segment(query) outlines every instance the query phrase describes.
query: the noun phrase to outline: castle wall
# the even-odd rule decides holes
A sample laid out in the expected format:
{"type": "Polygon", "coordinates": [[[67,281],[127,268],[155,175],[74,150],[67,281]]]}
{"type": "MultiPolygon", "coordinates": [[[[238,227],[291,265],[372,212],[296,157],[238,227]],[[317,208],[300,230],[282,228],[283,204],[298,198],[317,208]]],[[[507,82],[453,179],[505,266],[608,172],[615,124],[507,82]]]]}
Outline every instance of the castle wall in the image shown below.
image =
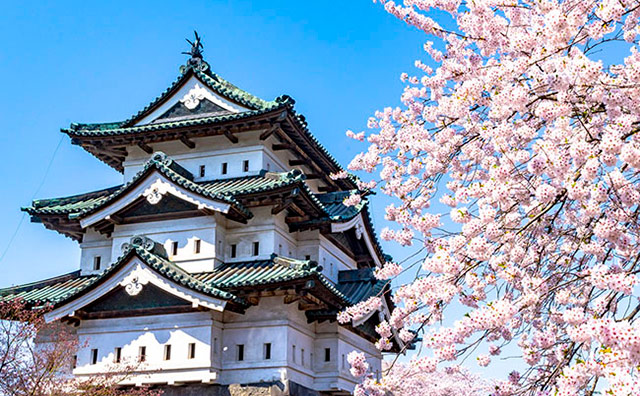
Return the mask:
{"type": "Polygon", "coordinates": [[[321,390],[337,389],[352,390],[357,381],[349,373],[345,355],[354,350],[361,351],[371,357],[370,365],[378,371],[380,355],[372,344],[334,323],[307,323],[305,313],[298,309],[297,303],[284,304],[282,295],[262,298],[258,306],[250,307],[243,315],[227,311],[221,313],[202,312],[107,319],[84,320],[75,330],[82,346],[77,355],[77,366],[72,372],[79,377],[100,373],[117,371],[116,348],[120,348],[122,363],[134,373],[123,384],[179,384],[193,381],[225,385],[277,381],[292,381],[310,389],[321,390]],[[189,356],[189,344],[195,344],[195,356],[189,356]],[[145,360],[140,362],[141,346],[145,348],[145,360]],[[170,357],[166,358],[166,344],[171,346],[170,357]],[[94,352],[98,356],[94,365],[93,358],[94,352]]]}

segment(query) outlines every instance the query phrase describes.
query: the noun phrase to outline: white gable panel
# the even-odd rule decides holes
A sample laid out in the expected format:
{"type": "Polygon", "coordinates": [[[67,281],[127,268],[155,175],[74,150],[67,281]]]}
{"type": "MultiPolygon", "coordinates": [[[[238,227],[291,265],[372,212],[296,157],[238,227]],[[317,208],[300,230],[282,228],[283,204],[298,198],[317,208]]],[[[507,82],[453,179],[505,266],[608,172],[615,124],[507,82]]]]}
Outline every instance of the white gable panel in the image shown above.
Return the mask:
{"type": "Polygon", "coordinates": [[[348,230],[352,228],[356,228],[356,234],[359,239],[364,238],[365,243],[374,261],[378,267],[382,267],[382,264],[379,259],[374,246],[374,241],[370,237],[368,233],[363,230],[365,230],[364,221],[362,217],[362,213],[359,213],[356,217],[344,223],[331,223],[331,232],[335,233],[339,232],[343,232],[348,230]]]}
{"type": "Polygon", "coordinates": [[[223,213],[228,213],[230,206],[229,204],[200,196],[176,184],[157,171],[154,171],[141,182],[138,186],[121,197],[95,213],[90,215],[85,218],[80,220],[80,225],[84,228],[88,227],[102,220],[108,219],[108,216],[113,214],[130,205],[142,196],[146,197],[149,202],[156,205],[165,195],[169,194],[183,200],[194,204],[201,208],[205,208],[223,213]]]}
{"type": "Polygon", "coordinates": [[[224,98],[213,91],[195,77],[191,76],[187,82],[162,105],[145,117],[136,123],[135,126],[149,124],[161,116],[178,102],[181,102],[190,109],[190,106],[195,107],[200,100],[206,99],[230,112],[235,113],[244,112],[252,109],[237,105],[224,98]]]}
{"type": "Polygon", "coordinates": [[[134,257],[130,262],[125,265],[99,286],[82,296],[45,314],[44,318],[47,323],[57,320],[65,316],[73,316],[74,312],[103,296],[118,286],[123,286],[128,294],[133,296],[139,293],[145,287],[149,284],[153,285],[168,293],[185,300],[191,302],[194,307],[202,306],[217,311],[223,311],[226,301],[219,299],[194,291],[167,279],[159,275],[138,258],[134,257]]]}

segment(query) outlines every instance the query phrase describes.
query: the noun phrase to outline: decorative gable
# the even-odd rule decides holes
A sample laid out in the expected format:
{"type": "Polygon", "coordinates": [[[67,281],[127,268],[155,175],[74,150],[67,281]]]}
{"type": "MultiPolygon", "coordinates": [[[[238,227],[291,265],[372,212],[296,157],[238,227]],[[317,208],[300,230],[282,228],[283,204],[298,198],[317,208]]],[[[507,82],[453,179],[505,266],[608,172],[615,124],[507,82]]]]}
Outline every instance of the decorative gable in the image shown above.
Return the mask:
{"type": "Polygon", "coordinates": [[[176,121],[201,117],[209,117],[227,114],[232,114],[228,110],[212,102],[204,96],[198,99],[185,101],[181,100],[153,122],[167,122],[176,121]]]}
{"type": "Polygon", "coordinates": [[[136,126],[204,117],[245,112],[253,109],[235,104],[226,98],[215,92],[199,79],[192,74],[182,85],[178,90],[164,100],[164,102],[134,124],[136,126]]]}

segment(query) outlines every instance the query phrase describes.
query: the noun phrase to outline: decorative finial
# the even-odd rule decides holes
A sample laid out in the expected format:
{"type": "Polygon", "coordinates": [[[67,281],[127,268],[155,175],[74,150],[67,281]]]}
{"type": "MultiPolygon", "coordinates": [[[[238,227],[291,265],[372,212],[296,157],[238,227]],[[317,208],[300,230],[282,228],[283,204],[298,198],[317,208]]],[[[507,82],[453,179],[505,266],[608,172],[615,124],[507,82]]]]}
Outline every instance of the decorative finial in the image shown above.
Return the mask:
{"type": "Polygon", "coordinates": [[[182,54],[190,55],[192,57],[188,61],[189,64],[197,65],[201,63],[203,59],[203,46],[201,42],[201,38],[195,30],[194,31],[195,38],[194,41],[187,39],[186,40],[191,46],[190,52],[182,52],[182,54]]]}

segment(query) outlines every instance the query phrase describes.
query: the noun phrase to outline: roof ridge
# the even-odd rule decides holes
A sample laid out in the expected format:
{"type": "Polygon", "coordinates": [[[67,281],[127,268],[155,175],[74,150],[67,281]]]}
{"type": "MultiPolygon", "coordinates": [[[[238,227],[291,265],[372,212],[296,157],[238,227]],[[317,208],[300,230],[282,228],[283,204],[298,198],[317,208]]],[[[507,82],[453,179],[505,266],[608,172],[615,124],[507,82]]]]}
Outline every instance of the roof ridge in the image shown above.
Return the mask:
{"type": "Polygon", "coordinates": [[[43,204],[50,203],[55,203],[59,205],[62,205],[74,202],[75,201],[83,199],[100,198],[100,196],[106,193],[110,194],[122,187],[124,185],[119,185],[106,188],[99,190],[89,192],[77,194],[70,196],[63,197],[57,198],[53,198],[37,199],[32,202],[32,206],[35,208],[46,206],[43,204]]]}

